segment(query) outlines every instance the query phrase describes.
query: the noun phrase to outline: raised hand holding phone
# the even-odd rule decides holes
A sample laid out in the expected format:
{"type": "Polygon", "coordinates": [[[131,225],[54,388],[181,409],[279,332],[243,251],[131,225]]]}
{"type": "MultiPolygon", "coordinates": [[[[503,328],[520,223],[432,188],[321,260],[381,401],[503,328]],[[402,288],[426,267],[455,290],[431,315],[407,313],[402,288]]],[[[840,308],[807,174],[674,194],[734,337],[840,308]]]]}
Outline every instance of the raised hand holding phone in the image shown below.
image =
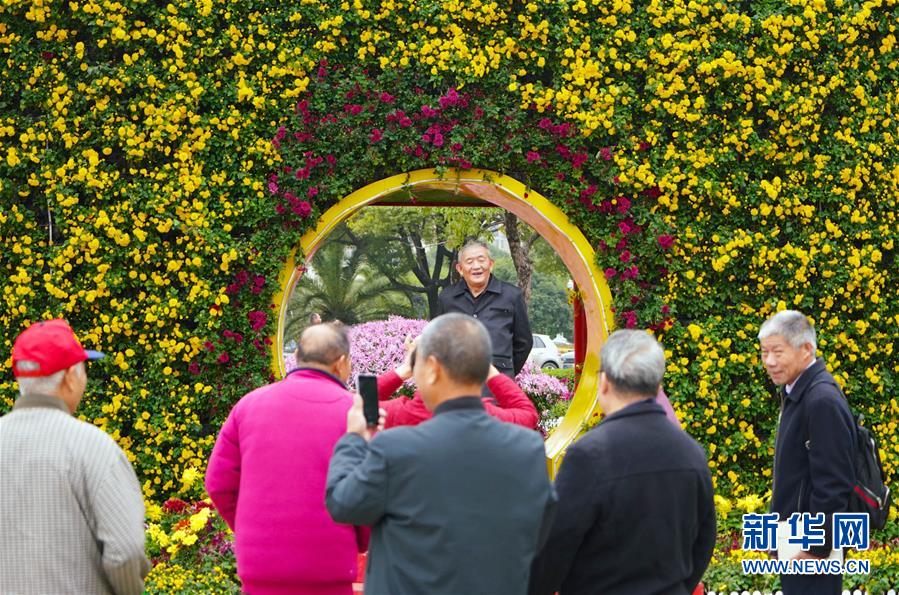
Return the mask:
{"type": "MultiPolygon", "coordinates": [[[[374,402],[375,420],[374,424],[370,424],[365,413],[365,401],[362,395],[357,393],[353,395],[354,401],[352,406],[347,413],[347,432],[359,434],[367,441],[371,439],[376,431],[383,430],[386,419],[386,410],[378,408],[376,378],[375,379],[374,402]]],[[[359,388],[361,393],[363,385],[368,381],[362,381],[360,376],[359,388]]]]}

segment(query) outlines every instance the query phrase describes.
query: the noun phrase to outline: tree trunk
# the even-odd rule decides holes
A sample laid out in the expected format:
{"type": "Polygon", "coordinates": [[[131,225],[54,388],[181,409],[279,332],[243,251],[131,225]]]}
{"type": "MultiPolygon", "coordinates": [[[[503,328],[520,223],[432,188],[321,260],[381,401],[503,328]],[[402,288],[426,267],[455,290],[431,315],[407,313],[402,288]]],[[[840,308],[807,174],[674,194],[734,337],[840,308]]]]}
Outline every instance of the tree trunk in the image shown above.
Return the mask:
{"type": "Polygon", "coordinates": [[[518,286],[522,290],[525,302],[529,304],[531,292],[533,265],[529,257],[530,248],[536,238],[532,237],[523,243],[518,226],[518,217],[506,210],[504,220],[506,235],[509,245],[510,253],[518,279],[518,286]]]}

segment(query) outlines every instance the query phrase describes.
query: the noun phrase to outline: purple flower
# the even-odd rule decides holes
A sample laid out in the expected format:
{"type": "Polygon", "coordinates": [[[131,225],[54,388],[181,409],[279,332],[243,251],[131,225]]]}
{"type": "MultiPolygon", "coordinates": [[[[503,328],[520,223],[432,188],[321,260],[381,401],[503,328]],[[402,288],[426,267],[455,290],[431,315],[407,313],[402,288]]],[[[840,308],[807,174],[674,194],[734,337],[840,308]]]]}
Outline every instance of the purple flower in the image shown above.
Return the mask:
{"type": "Polygon", "coordinates": [[[405,357],[404,340],[407,335],[414,337],[419,336],[428,322],[424,320],[415,320],[391,315],[386,321],[375,321],[355,325],[350,329],[351,349],[351,358],[354,374],[379,374],[393,369],[401,363],[405,357]]]}

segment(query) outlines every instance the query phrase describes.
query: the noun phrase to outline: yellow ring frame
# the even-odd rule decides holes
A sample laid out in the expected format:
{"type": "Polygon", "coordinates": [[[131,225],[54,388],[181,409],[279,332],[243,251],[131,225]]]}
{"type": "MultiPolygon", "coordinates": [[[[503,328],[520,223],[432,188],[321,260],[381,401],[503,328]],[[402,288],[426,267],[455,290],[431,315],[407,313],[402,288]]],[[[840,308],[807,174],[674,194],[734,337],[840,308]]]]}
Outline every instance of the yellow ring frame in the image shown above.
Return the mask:
{"type": "MultiPolygon", "coordinates": [[[[513,178],[487,170],[450,170],[442,175],[434,170],[418,170],[377,181],[357,190],[336,203],[322,215],[316,228],[303,235],[298,248],[308,261],[335,228],[362,208],[396,192],[414,188],[443,189],[453,194],[474,197],[508,210],[530,225],[554,248],[568,268],[580,291],[586,316],[587,336],[586,355],[580,380],[567,413],[561,422],[550,434],[545,443],[548,468],[551,476],[555,475],[565,450],[578,436],[584,424],[596,410],[599,368],[599,350],[612,328],[611,295],[602,272],[597,269],[593,249],[579,228],[573,225],[562,211],[544,197],[513,178]]],[[[272,342],[272,368],[280,378],[284,375],[282,330],[286,317],[287,297],[302,274],[302,267],[296,267],[296,248],[279,276],[280,290],[273,300],[279,312],[277,332],[272,342]]]]}

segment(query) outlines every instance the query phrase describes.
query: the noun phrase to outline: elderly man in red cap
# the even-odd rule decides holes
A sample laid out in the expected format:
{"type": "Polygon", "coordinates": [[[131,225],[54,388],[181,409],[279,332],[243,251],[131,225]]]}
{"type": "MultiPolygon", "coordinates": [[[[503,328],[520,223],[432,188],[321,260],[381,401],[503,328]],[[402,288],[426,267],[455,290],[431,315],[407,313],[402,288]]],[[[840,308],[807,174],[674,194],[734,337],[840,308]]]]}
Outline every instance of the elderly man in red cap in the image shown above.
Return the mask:
{"type": "Polygon", "coordinates": [[[87,379],[84,361],[102,358],[104,354],[83,349],[67,322],[60,319],[34,323],[15,340],[12,353],[13,372],[21,392],[10,413],[0,418],[0,593],[136,594],[143,592],[143,580],[150,568],[144,552],[144,509],[139,482],[122,449],[105,432],[72,416],[83,397],[87,379]]]}

